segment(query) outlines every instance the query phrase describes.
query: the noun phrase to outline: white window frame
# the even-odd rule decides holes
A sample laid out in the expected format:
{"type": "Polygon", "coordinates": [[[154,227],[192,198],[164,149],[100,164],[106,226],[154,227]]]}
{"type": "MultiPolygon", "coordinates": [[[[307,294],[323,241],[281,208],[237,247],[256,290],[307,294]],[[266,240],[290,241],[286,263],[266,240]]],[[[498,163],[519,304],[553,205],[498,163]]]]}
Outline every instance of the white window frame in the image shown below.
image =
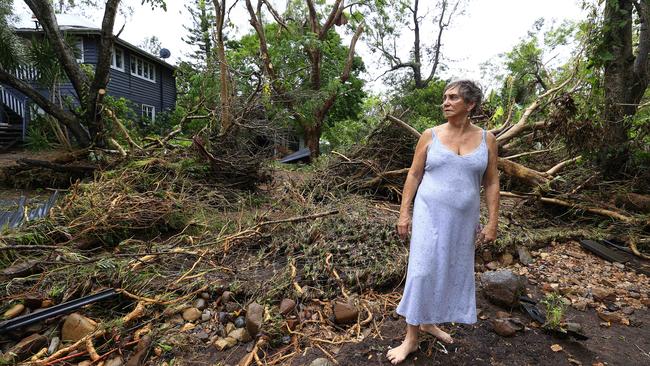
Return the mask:
{"type": "Polygon", "coordinates": [[[156,110],[155,112],[155,106],[152,105],[142,104],[141,109],[141,117],[144,118],[150,118],[145,114],[145,110],[146,108],[150,108],[151,110],[151,118],[149,119],[152,123],[153,122],[155,121],[156,110]]]}
{"type": "Polygon", "coordinates": [[[120,48],[115,48],[114,45],[111,49],[111,68],[124,72],[125,70],[125,61],[124,50],[120,48]],[[116,50],[119,50],[121,53],[121,58],[120,56],[122,66],[120,67],[117,66],[116,57],[117,57],[116,50]]]}
{"type": "Polygon", "coordinates": [[[84,51],[84,44],[83,37],[79,37],[78,43],[77,41],[75,44],[75,45],[79,51],[80,55],[80,57],[76,59],[77,63],[80,64],[81,64],[85,62],[84,51]]]}
{"type": "Polygon", "coordinates": [[[129,68],[130,74],[134,76],[150,82],[156,83],[156,65],[140,57],[131,54],[129,61],[130,63],[129,68]],[[147,70],[148,77],[144,76],[146,68],[147,70]],[[140,67],[138,70],[138,65],[140,67]]]}

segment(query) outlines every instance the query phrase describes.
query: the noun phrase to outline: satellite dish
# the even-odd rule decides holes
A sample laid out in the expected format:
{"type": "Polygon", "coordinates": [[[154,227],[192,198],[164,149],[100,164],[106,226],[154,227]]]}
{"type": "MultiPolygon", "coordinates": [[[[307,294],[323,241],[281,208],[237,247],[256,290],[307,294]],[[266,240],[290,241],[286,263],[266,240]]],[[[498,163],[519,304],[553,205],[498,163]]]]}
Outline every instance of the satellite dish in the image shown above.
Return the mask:
{"type": "Polygon", "coordinates": [[[171,52],[167,49],[165,48],[161,48],[159,52],[159,56],[164,59],[169,58],[171,54],[171,52]]]}

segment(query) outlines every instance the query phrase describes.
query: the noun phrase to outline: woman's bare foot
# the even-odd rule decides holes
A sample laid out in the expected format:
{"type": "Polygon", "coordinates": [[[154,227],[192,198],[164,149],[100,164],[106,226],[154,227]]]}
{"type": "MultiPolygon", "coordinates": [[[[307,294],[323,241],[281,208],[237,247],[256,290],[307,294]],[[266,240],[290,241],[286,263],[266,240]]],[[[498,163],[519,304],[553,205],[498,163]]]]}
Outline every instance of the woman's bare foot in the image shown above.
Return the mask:
{"type": "Polygon", "coordinates": [[[410,353],[415,352],[418,348],[419,344],[417,340],[410,340],[406,338],[399,347],[391,349],[387,352],[387,358],[390,360],[391,364],[396,365],[400,363],[406,359],[410,353]]]}
{"type": "Polygon", "coordinates": [[[432,324],[424,324],[420,325],[420,330],[421,330],[432,335],[441,341],[446,344],[453,344],[453,340],[451,336],[436,326],[432,324]]]}

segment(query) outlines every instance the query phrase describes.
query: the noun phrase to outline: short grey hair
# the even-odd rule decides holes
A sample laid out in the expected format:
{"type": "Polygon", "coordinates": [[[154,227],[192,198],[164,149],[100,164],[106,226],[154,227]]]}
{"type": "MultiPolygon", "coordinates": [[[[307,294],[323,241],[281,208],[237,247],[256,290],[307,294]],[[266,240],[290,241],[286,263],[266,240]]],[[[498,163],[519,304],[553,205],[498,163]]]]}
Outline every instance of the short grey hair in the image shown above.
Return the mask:
{"type": "Polygon", "coordinates": [[[459,95],[464,99],[465,103],[470,103],[474,102],[476,104],[470,112],[470,116],[474,115],[480,108],[481,102],[483,97],[483,93],[479,85],[475,82],[470,80],[465,79],[463,80],[459,80],[453,81],[447,84],[443,91],[443,95],[448,90],[458,86],[459,95]]]}

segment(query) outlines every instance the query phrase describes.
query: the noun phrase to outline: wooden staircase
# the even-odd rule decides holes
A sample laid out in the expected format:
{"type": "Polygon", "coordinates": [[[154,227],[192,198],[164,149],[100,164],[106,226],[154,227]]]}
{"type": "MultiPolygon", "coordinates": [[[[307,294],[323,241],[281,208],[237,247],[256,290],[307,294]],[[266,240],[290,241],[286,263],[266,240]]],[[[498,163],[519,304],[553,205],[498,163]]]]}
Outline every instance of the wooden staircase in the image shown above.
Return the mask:
{"type": "Polygon", "coordinates": [[[0,151],[4,151],[17,144],[23,141],[24,137],[24,127],[26,123],[27,110],[25,101],[20,99],[4,87],[0,86],[0,103],[3,104],[7,117],[4,121],[0,122],[0,151]]]}

